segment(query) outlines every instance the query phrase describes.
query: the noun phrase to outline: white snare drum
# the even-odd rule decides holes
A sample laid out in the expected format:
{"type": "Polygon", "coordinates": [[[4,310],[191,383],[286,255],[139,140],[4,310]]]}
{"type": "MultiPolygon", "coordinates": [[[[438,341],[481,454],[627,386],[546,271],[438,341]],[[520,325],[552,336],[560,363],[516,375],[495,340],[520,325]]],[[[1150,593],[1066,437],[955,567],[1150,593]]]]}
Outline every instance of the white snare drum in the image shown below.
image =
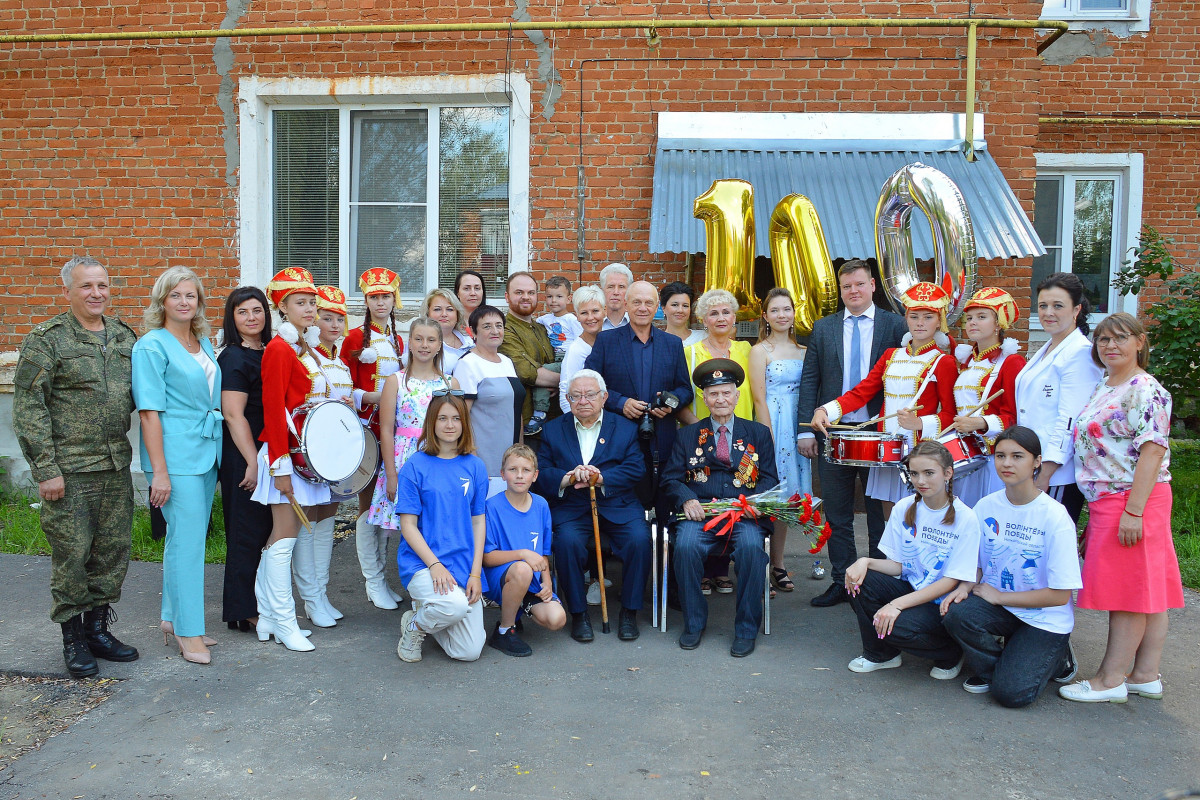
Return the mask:
{"type": "Polygon", "coordinates": [[[875,431],[861,430],[863,431],[831,431],[826,439],[824,449],[826,459],[833,463],[856,466],[888,466],[899,467],[909,449],[907,440],[902,436],[875,431]]]}
{"type": "Polygon", "coordinates": [[[950,452],[954,462],[954,477],[957,479],[970,474],[987,465],[987,459],[989,451],[986,441],[977,433],[958,434],[939,440],[950,452]]]}
{"type": "Polygon", "coordinates": [[[353,476],[363,460],[366,444],[363,426],[353,408],[340,401],[322,400],[300,405],[290,416],[291,427],[299,444],[290,450],[294,473],[313,483],[337,483],[353,476]]]}
{"type": "Polygon", "coordinates": [[[352,475],[344,480],[329,484],[331,492],[335,496],[348,498],[356,496],[368,486],[374,483],[381,463],[380,449],[378,440],[372,431],[367,427],[363,427],[365,439],[365,448],[362,460],[352,475]]]}

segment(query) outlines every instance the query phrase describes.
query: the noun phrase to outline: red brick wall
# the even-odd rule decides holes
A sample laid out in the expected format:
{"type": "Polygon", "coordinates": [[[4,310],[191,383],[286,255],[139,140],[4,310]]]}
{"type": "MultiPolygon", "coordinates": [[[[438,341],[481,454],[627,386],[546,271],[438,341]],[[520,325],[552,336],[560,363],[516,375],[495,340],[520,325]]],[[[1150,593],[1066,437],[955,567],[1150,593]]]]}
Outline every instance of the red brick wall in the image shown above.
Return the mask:
{"type": "MultiPolygon", "coordinates": [[[[394,74],[473,74],[523,70],[533,85],[530,180],[530,265],[540,273],[592,277],[607,261],[622,260],[655,283],[682,276],[684,256],[647,253],[656,113],[660,111],[964,111],[965,33],[960,30],[767,30],[749,32],[661,30],[658,52],[650,52],[641,31],[559,32],[553,35],[553,57],[563,88],[551,120],[542,117],[545,86],[538,78],[538,54],[523,34],[376,35],[317,39],[233,40],[233,82],[243,75],[325,77],[394,74]],[[586,185],[586,259],[577,260],[577,174],[580,136],[586,185]]],[[[0,336],[0,351],[14,347],[31,324],[58,310],[57,268],[73,253],[89,252],[111,265],[119,314],[137,320],[154,276],[166,265],[185,264],[205,276],[215,308],[239,278],[237,188],[226,180],[225,120],[217,102],[220,83],[211,40],[144,43],[27,44],[11,46],[0,64],[0,259],[11,294],[1,300],[11,322],[0,336]]],[[[981,31],[977,108],[989,116],[989,147],[1027,209],[1032,208],[1040,65],[1032,31],[981,31]]],[[[45,0],[0,0],[0,29],[8,33],[222,27],[225,2],[102,2],[71,9],[45,0]]],[[[495,0],[425,2],[401,9],[380,0],[254,2],[236,27],[420,21],[507,20],[514,6],[495,0]]],[[[948,17],[967,14],[966,2],[805,3],[804,16],[948,17]]],[[[705,17],[703,7],[678,3],[632,4],[611,2],[559,4],[557,18],[705,17]]],[[[714,5],[715,16],[793,16],[799,6],[767,1],[714,5]]],[[[1020,293],[1028,261],[980,267],[985,283],[1009,283],[1020,293]]],[[[1040,3],[974,3],[976,16],[1036,17],[1040,3]]],[[[556,5],[543,0],[528,4],[533,19],[552,19],[556,5]]]]}
{"type": "MultiPolygon", "coordinates": [[[[1156,0],[1153,4],[1150,32],[1122,40],[1108,34],[1102,44],[1113,49],[1111,56],[1082,58],[1067,66],[1044,66],[1040,81],[1042,116],[1087,116],[1200,117],[1200,5],[1182,0],[1156,0]]],[[[1170,249],[1184,269],[1196,269],[1200,263],[1200,132],[1200,128],[1092,123],[1072,124],[1046,124],[1040,126],[1037,145],[1038,152],[1091,153],[1118,153],[1139,152],[1144,154],[1143,221],[1174,241],[1170,249]]],[[[1153,300],[1159,287],[1151,288],[1141,299],[1153,300]]]]}

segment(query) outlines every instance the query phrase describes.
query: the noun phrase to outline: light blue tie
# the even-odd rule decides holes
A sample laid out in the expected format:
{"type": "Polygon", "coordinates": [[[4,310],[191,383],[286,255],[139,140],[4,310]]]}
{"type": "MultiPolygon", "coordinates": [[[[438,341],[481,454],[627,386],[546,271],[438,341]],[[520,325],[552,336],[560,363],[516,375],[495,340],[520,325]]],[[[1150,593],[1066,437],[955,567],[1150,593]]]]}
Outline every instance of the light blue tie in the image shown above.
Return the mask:
{"type": "Polygon", "coordinates": [[[849,382],[851,387],[857,386],[861,381],[862,377],[861,368],[861,339],[859,321],[863,318],[860,316],[852,316],[852,329],[850,355],[849,378],[849,382]]]}

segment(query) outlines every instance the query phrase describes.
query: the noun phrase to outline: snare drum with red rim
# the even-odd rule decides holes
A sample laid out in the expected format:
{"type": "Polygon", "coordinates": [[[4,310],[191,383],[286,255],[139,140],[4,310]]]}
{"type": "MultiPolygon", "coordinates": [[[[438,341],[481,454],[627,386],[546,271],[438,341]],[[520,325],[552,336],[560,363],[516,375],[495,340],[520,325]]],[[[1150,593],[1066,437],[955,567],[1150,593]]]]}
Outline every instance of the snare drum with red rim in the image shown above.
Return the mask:
{"type": "Polygon", "coordinates": [[[363,426],[353,408],[345,403],[332,400],[322,400],[303,404],[291,413],[291,422],[298,443],[290,451],[294,472],[306,480],[316,483],[336,483],[350,478],[361,465],[366,446],[363,426]]]}
{"type": "Polygon", "coordinates": [[[954,475],[957,479],[969,474],[987,465],[987,459],[989,451],[986,441],[977,433],[957,433],[948,439],[938,439],[950,452],[954,462],[954,475]]]}
{"type": "Polygon", "coordinates": [[[855,466],[890,466],[899,467],[909,448],[904,436],[864,430],[864,431],[831,431],[825,441],[825,457],[832,463],[855,466]]]}

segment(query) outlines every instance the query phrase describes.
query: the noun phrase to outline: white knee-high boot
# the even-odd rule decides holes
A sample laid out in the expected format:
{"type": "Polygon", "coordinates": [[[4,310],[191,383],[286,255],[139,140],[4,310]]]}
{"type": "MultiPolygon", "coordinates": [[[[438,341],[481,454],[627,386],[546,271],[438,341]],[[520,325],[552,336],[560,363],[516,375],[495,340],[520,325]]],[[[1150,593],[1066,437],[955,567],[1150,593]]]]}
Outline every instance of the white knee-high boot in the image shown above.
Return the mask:
{"type": "Polygon", "coordinates": [[[330,564],[334,540],[335,518],[331,517],[313,524],[313,540],[314,570],[318,600],[321,607],[332,619],[337,620],[344,616],[340,612],[330,604],[327,595],[327,587],[329,582],[330,564]]]}
{"type": "Polygon", "coordinates": [[[396,609],[398,605],[391,595],[383,576],[383,566],[378,551],[380,537],[377,526],[369,522],[365,513],[356,518],[356,548],[361,570],[364,578],[368,598],[376,607],[386,610],[396,609]]]}
{"type": "Polygon", "coordinates": [[[288,649],[296,651],[310,651],[315,649],[300,630],[296,621],[294,599],[292,593],[292,577],[291,562],[296,539],[286,538],[278,541],[264,550],[260,563],[256,592],[260,612],[257,630],[260,640],[265,640],[272,635],[288,649]]]}
{"type": "Polygon", "coordinates": [[[393,589],[390,585],[387,580],[389,562],[388,559],[388,536],[383,529],[377,528],[378,562],[380,566],[382,583],[384,587],[390,596],[397,604],[403,601],[404,597],[393,589]]]}
{"type": "Polygon", "coordinates": [[[314,523],[311,528],[302,525],[297,533],[296,542],[292,555],[291,566],[297,589],[305,604],[305,614],[315,626],[326,628],[336,626],[336,621],[325,609],[320,600],[320,591],[315,560],[315,546],[314,542],[317,528],[326,521],[314,523]]]}

